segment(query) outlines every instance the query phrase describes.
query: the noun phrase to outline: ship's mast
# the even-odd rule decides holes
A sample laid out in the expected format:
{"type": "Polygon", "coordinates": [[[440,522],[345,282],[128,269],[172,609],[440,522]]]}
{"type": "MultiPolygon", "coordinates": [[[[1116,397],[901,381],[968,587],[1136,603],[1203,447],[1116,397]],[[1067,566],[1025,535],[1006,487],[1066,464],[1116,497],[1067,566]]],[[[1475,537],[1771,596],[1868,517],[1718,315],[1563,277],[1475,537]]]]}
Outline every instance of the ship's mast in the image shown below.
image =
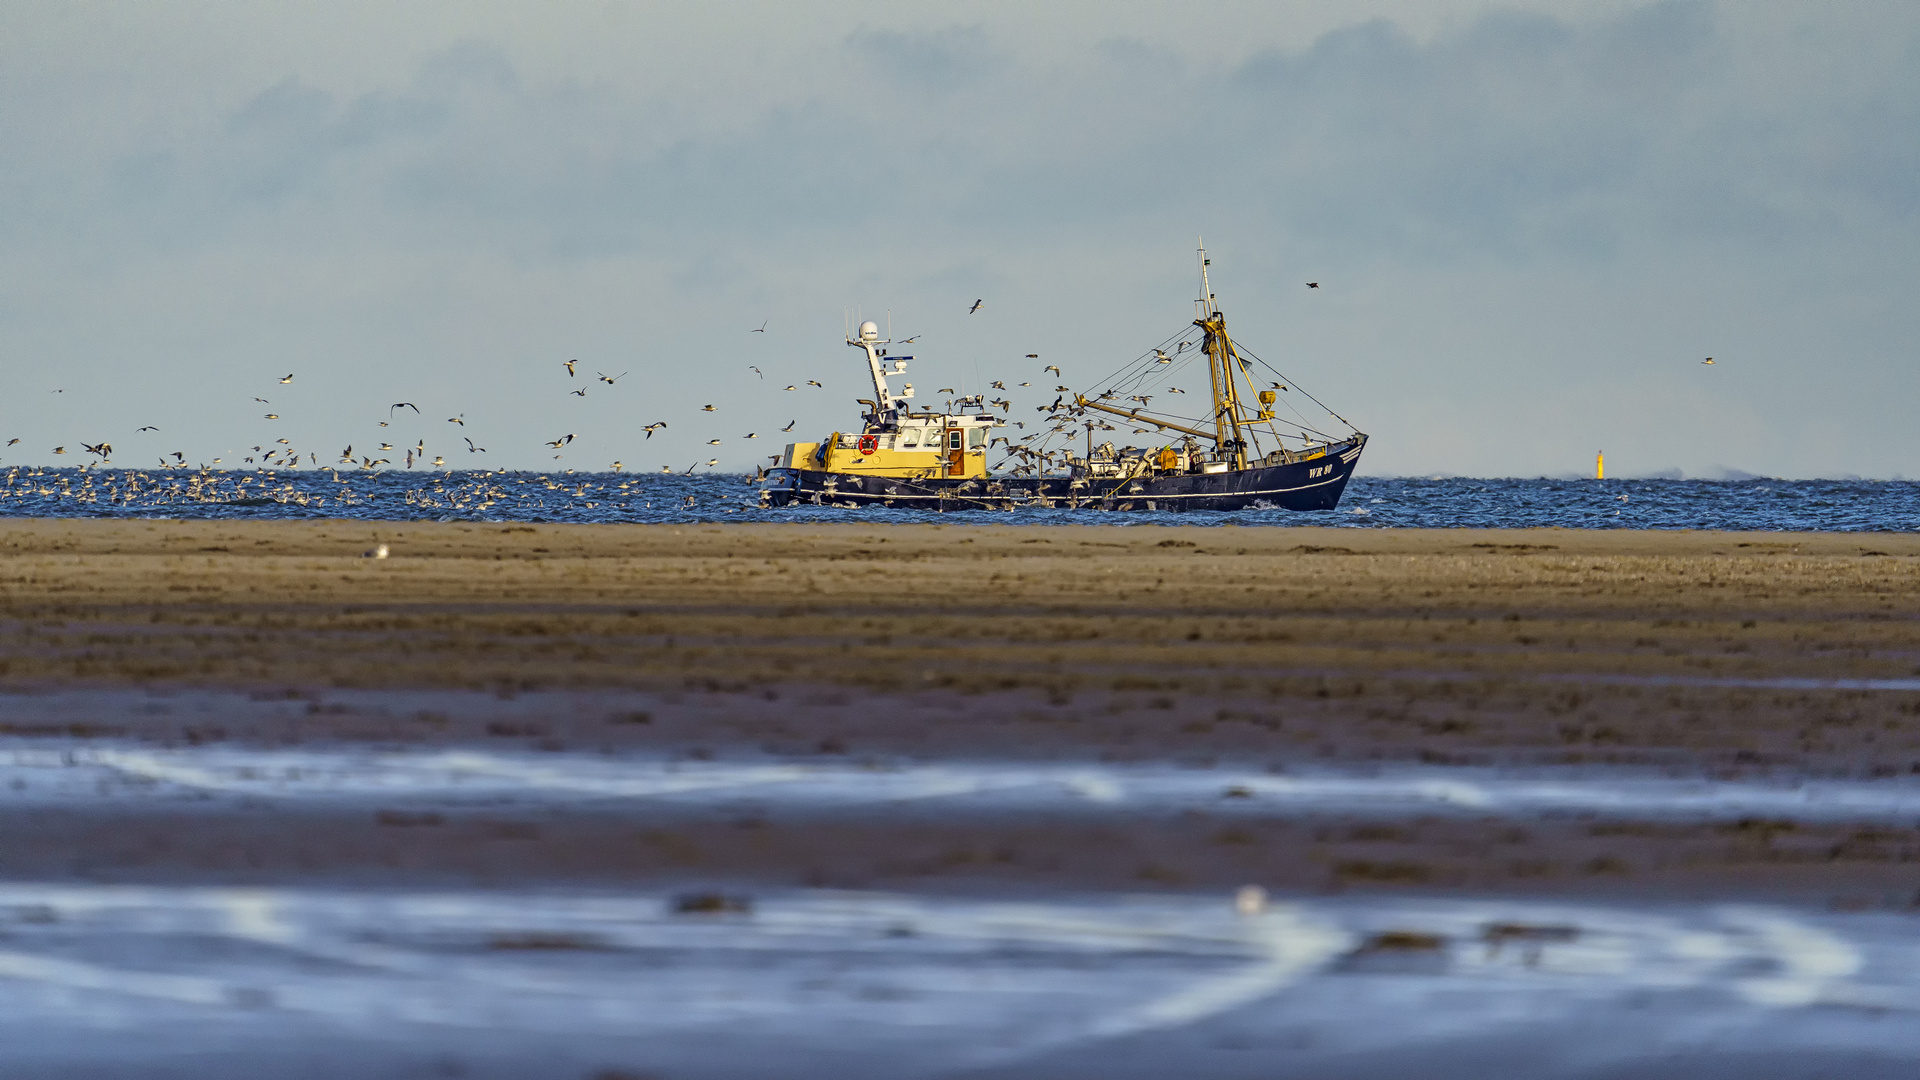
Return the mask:
{"type": "Polygon", "coordinates": [[[1233,466],[1237,471],[1247,468],[1246,443],[1241,431],[1238,395],[1233,366],[1235,359],[1231,341],[1224,328],[1224,318],[1211,291],[1206,252],[1202,241],[1199,250],[1202,296],[1196,304],[1202,316],[1194,321],[1205,333],[1203,348],[1208,354],[1210,378],[1213,399],[1216,448],[1222,451],[1231,450],[1233,466]]]}

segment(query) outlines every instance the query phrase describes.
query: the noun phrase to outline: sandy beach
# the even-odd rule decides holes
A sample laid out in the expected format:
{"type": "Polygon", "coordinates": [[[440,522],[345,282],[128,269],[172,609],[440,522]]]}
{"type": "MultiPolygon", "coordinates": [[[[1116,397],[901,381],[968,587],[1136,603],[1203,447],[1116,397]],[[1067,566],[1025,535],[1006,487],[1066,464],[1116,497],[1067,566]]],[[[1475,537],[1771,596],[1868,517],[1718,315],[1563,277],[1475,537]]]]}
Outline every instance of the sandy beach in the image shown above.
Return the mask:
{"type": "Polygon", "coordinates": [[[32,519],[0,523],[0,1063],[24,1076],[431,1078],[1340,1076],[1527,1077],[1906,1076],[1917,1047],[1901,1019],[1920,1009],[1912,928],[1920,893],[1920,536],[1869,534],[1112,527],[571,525],[32,519]]]}
{"type": "MultiPolygon", "coordinates": [[[[1920,774],[1920,538],[1906,535],[1060,527],[573,526],[37,520],[0,525],[2,730],[16,738],[147,745],[475,747],[531,755],[630,754],[691,761],[1076,762],[1197,769],[1619,772],[1731,782],[1867,781],[1920,774]]],[[[1911,821],[1722,820],[1411,812],[1384,822],[1336,805],[1226,820],[1205,807],[1113,818],[1073,812],[933,814],[688,812],[663,825],[608,806],[438,813],[425,828],[374,807],[301,806],[264,817],[106,803],[0,816],[6,876],[129,881],[365,880],[598,882],[718,879],[833,887],[1224,889],[1252,880],[1273,888],[1773,897],[1885,909],[1914,902],[1920,834],[1911,821]]]]}

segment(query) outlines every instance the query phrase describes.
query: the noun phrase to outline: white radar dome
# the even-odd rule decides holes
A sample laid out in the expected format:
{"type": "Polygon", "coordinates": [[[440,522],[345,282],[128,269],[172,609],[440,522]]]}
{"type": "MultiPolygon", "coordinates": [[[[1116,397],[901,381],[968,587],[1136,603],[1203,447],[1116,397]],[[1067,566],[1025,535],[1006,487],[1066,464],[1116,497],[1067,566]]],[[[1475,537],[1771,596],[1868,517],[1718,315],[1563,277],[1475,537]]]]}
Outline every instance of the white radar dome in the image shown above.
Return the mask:
{"type": "Polygon", "coordinates": [[[865,321],[860,325],[859,332],[860,339],[864,341],[872,341],[878,339],[879,330],[877,324],[872,321],[865,321]]]}

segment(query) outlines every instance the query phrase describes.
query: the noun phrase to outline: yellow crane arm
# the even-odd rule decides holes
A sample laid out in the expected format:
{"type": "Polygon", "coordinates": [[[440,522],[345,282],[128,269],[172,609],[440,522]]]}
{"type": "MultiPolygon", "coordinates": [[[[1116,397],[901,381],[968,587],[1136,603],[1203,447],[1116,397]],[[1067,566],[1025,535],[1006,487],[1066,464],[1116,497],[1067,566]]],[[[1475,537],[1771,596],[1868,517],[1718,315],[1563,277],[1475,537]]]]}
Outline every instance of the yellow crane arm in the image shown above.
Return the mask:
{"type": "Polygon", "coordinates": [[[1163,429],[1173,430],[1211,440],[1217,439],[1215,433],[1163,421],[1144,415],[1138,410],[1125,410],[1090,401],[1083,396],[1076,395],[1075,401],[1077,405],[1098,410],[1138,422],[1144,422],[1163,429]]]}

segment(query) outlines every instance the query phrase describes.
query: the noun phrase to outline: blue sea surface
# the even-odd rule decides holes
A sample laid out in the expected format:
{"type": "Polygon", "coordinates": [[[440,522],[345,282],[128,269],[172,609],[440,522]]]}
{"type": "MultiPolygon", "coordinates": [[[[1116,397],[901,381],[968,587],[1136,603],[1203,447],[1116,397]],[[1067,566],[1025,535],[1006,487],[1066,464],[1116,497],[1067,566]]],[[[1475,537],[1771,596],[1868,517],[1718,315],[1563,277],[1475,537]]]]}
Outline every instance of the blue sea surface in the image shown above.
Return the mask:
{"type": "Polygon", "coordinates": [[[804,506],[762,510],[758,482],[737,474],[684,475],[596,473],[351,471],[218,472],[17,467],[0,474],[0,516],[250,519],[472,520],[514,522],[924,522],[1018,524],[1324,525],[1345,527],[1498,528],[1534,527],[1826,531],[1920,531],[1920,481],[1798,480],[1354,478],[1336,510],[1312,513],[1257,508],[1238,512],[1118,512],[1047,510],[933,512],[875,507],[850,509],[804,506]]]}

